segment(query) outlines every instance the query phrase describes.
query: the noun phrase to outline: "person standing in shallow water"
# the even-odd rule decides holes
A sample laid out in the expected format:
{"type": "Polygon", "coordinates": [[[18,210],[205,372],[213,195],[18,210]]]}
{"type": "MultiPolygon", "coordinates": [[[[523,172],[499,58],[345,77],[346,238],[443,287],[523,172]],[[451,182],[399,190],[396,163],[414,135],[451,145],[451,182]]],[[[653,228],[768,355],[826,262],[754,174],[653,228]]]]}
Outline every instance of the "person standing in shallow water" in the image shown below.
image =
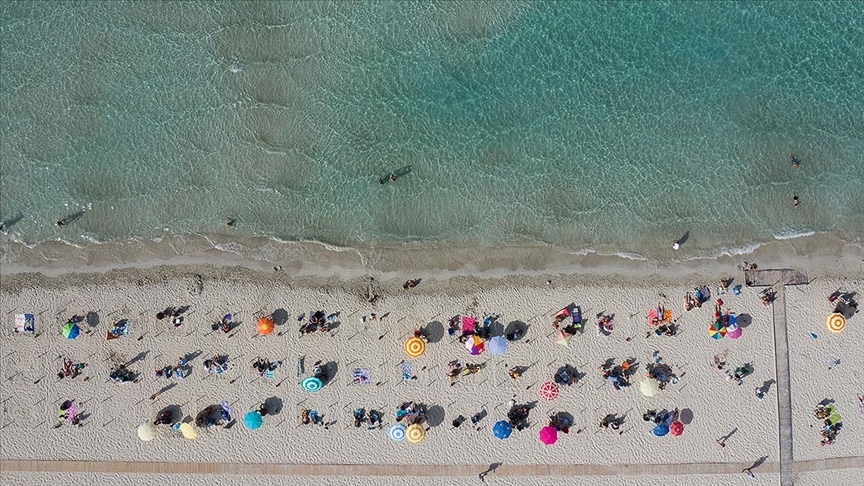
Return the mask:
{"type": "Polygon", "coordinates": [[[791,167],[795,168],[799,167],[800,163],[800,159],[793,153],[790,153],[791,167]]]}
{"type": "Polygon", "coordinates": [[[797,194],[793,193],[793,207],[795,208],[799,208],[800,204],[799,196],[797,194]]]}

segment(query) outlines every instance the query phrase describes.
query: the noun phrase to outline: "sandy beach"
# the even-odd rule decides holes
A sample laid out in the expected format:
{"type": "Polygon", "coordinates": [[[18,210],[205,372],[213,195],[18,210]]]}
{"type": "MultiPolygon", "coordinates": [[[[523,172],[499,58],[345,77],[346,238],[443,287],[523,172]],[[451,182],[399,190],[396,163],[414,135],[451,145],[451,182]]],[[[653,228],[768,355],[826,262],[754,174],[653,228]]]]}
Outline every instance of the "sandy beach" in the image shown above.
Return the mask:
{"type": "MultiPolygon", "coordinates": [[[[744,281],[737,271],[689,277],[628,279],[610,277],[513,275],[494,278],[426,277],[411,291],[401,289],[401,277],[320,278],[225,267],[179,266],[46,276],[27,273],[4,275],[0,294],[5,330],[2,340],[2,408],[0,443],[2,461],[73,461],[306,465],[313,468],[258,477],[207,471],[224,483],[401,484],[384,466],[394,466],[425,484],[471,484],[490,463],[502,464],[486,481],[497,484],[555,484],[555,475],[575,474],[576,485],[598,473],[610,484],[730,484],[727,476],[761,460],[755,471],[760,484],[778,484],[778,404],[775,372],[772,308],[761,303],[754,288],[721,295],[727,310],[750,318],[741,338],[715,341],[708,336],[713,305],[686,312],[681,299],[696,286],[707,285],[716,291],[721,277],[735,277],[734,285],[744,281]],[[456,314],[499,316],[497,333],[512,323],[524,323],[529,331],[502,356],[469,356],[461,343],[445,333],[428,343],[425,355],[408,360],[402,344],[421,325],[440,330],[456,314]],[[163,425],[156,440],[141,442],[135,427],[167,407],[177,405],[186,421],[225,399],[237,417],[267,401],[275,407],[260,429],[205,427],[194,442],[163,425]],[[386,437],[397,407],[408,400],[429,406],[426,438],[419,444],[395,443],[386,437]],[[552,315],[572,302],[580,306],[589,323],[566,347],[556,344],[552,315]],[[505,418],[511,397],[519,404],[532,404],[530,427],[503,441],[492,436],[492,424],[505,418]],[[645,365],[660,357],[679,378],[651,399],[638,391],[645,365]],[[683,435],[656,437],[642,415],[650,409],[682,410],[683,435]],[[631,387],[615,390],[598,369],[608,358],[617,363],[634,358],[639,369],[631,387]],[[672,311],[681,332],[675,337],[650,335],[645,315],[660,302],[672,311]],[[585,376],[572,386],[562,386],[555,401],[540,400],[537,389],[567,363],[585,376]],[[297,317],[315,310],[338,314],[332,332],[300,335],[297,317]],[[539,442],[537,433],[560,410],[572,414],[575,424],[550,447],[539,442]],[[316,360],[334,363],[331,382],[311,395],[298,386],[316,360]],[[351,411],[357,407],[384,411],[383,430],[353,428],[351,411]],[[486,364],[485,369],[450,386],[445,367],[452,360],[486,364]],[[715,355],[724,355],[730,369],[750,363],[754,372],[739,386],[712,365],[715,355]],[[73,398],[79,405],[83,426],[56,426],[58,404],[73,398]],[[188,355],[190,370],[184,380],[156,378],[153,371],[188,355]],[[107,379],[113,365],[129,362],[141,379],[135,383],[112,383],[107,379]],[[13,315],[25,312],[36,314],[36,335],[11,333],[13,315]],[[179,328],[154,318],[154,314],[168,306],[189,307],[179,328]],[[274,313],[288,317],[268,336],[257,335],[256,318],[274,313]],[[63,356],[87,364],[80,377],[57,380],[63,356]],[[208,376],[202,361],[219,353],[229,356],[229,371],[208,376]],[[282,363],[271,380],[260,376],[250,366],[257,356],[282,363]],[[317,409],[329,428],[299,425],[300,408],[317,409]],[[61,326],[76,314],[83,317],[80,337],[71,341],[60,335],[61,326]],[[612,335],[598,335],[593,321],[598,313],[615,314],[612,335]],[[228,312],[242,324],[227,335],[210,327],[228,312]],[[129,319],[129,335],[107,342],[106,333],[119,319],[129,319]],[[601,419],[610,413],[626,417],[618,431],[598,427],[601,419]],[[450,423],[458,416],[470,417],[485,409],[486,415],[472,428],[470,421],[455,429],[450,423]],[[353,368],[369,368],[370,384],[352,384],[353,368]],[[683,464],[706,464],[703,476],[675,468],[683,464]],[[506,374],[515,365],[529,369],[516,381],[506,374]],[[343,470],[316,470],[314,465],[355,465],[343,470]],[[404,361],[410,362],[415,380],[403,380],[404,361]],[[297,362],[304,356],[305,369],[298,379],[297,362]],[[760,402],[754,390],[764,386],[767,392],[760,402]],[[366,476],[363,465],[380,466],[366,476]],[[150,396],[168,385],[172,386],[151,401],[150,396]],[[442,474],[441,465],[459,466],[442,474]],[[370,305],[369,291],[379,297],[370,305]],[[714,441],[726,436],[723,448],[714,441]]],[[[863,377],[854,360],[863,332],[855,316],[840,335],[828,332],[824,323],[833,306],[825,298],[839,287],[852,291],[864,286],[860,280],[819,278],[809,285],[786,288],[794,442],[798,485],[825,473],[844,481],[862,474],[864,422],[857,406],[863,377]],[[822,448],[813,408],[825,398],[835,401],[844,421],[836,443],[822,448]],[[829,357],[841,362],[829,369],[829,357]]],[[[68,484],[123,484],[131,475],[110,470],[85,474],[4,464],[4,484],[40,484],[61,479],[68,484]]],[[[137,471],[169,485],[189,481],[186,476],[151,470],[137,471]]]]}

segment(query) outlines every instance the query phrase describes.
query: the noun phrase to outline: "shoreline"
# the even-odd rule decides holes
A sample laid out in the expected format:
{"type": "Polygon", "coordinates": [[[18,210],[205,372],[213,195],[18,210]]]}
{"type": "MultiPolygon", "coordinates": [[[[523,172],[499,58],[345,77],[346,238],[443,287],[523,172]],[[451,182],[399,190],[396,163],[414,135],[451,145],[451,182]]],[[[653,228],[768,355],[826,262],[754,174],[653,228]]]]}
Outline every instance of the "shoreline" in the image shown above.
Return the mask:
{"type": "Polygon", "coordinates": [[[497,278],[509,275],[545,276],[574,275],[626,281],[646,277],[677,282],[711,274],[733,274],[743,261],[756,262],[763,268],[797,268],[812,278],[823,277],[855,278],[864,273],[864,248],[831,234],[814,234],[791,239],[781,239],[742,250],[705,253],[685,243],[679,251],[668,250],[662,258],[653,259],[601,249],[576,250],[550,245],[536,245],[493,247],[436,247],[410,243],[362,248],[351,248],[310,241],[288,242],[264,238],[246,238],[200,235],[167,237],[156,240],[144,240],[91,244],[79,247],[57,240],[29,246],[4,237],[0,243],[0,276],[36,273],[55,277],[72,273],[101,273],[124,269],[147,269],[161,267],[195,267],[201,265],[244,268],[253,271],[274,273],[275,268],[294,276],[318,276],[348,279],[371,275],[406,279],[421,276],[439,279],[463,276],[497,278]]]}

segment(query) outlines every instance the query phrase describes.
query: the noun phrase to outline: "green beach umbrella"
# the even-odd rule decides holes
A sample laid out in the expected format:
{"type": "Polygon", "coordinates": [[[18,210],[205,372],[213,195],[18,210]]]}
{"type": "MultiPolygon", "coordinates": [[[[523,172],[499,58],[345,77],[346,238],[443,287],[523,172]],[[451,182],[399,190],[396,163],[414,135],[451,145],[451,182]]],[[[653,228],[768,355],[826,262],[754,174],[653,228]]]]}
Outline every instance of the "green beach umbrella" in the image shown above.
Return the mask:
{"type": "Polygon", "coordinates": [[[70,340],[74,339],[78,337],[80,333],[80,329],[76,323],[72,322],[67,322],[62,329],[63,336],[70,340]]]}

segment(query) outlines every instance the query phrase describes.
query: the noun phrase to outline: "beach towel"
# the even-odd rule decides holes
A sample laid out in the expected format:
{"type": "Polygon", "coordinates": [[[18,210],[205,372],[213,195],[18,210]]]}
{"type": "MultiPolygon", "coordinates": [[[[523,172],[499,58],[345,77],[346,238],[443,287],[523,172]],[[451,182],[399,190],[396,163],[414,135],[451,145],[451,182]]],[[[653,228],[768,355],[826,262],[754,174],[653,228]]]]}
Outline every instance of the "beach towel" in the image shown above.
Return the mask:
{"type": "Polygon", "coordinates": [[[15,316],[14,325],[14,332],[35,332],[35,316],[32,314],[27,313],[23,314],[19,314],[15,316]]]}
{"type": "Polygon", "coordinates": [[[267,370],[265,374],[266,379],[274,379],[275,377],[275,371],[273,370],[267,370]]]}
{"type": "Polygon", "coordinates": [[[410,362],[405,362],[403,363],[402,364],[402,376],[405,381],[411,380],[412,376],[413,376],[411,364],[410,362]]]}
{"type": "Polygon", "coordinates": [[[476,317],[462,316],[462,333],[469,333],[474,331],[477,321],[476,317]]]}
{"type": "Polygon", "coordinates": [[[371,383],[371,370],[368,368],[363,368],[355,367],[352,372],[353,380],[353,384],[358,384],[365,385],[371,383]]]}

